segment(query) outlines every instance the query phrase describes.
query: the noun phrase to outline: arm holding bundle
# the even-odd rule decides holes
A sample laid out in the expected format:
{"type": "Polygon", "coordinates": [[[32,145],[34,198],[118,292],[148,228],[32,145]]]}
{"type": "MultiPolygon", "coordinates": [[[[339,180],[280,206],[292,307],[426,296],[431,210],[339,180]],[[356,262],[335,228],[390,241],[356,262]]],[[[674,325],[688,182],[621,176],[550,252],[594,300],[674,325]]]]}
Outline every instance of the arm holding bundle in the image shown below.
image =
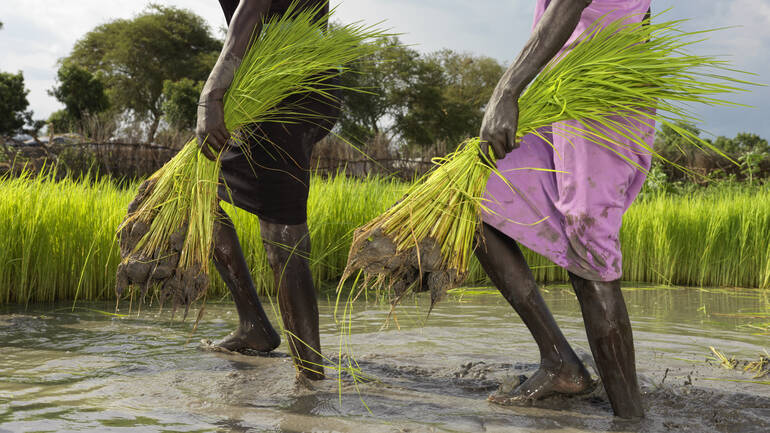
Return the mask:
{"type": "Polygon", "coordinates": [[[231,83],[252,38],[254,31],[259,32],[263,17],[268,13],[271,5],[271,0],[241,0],[232,18],[222,51],[204,86],[200,96],[198,108],[198,117],[196,131],[197,140],[204,155],[214,161],[217,153],[222,150],[230,136],[224,121],[223,98],[231,83]]]}
{"type": "Polygon", "coordinates": [[[582,13],[593,0],[553,0],[545,12],[519,56],[506,71],[494,90],[486,109],[480,132],[482,143],[482,151],[487,156],[491,145],[497,159],[501,159],[518,146],[515,140],[518,123],[518,98],[527,86],[568,41],[578,24],[582,13]]]}

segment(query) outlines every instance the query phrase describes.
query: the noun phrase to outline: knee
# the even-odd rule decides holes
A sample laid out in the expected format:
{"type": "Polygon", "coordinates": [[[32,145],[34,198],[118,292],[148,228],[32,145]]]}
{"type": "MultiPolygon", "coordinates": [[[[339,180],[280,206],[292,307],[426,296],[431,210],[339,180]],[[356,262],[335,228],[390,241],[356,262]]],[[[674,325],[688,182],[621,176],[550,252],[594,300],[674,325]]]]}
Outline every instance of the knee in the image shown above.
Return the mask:
{"type": "Polygon", "coordinates": [[[607,282],[586,280],[577,276],[570,274],[571,279],[585,316],[587,314],[598,319],[605,320],[612,325],[616,325],[622,319],[627,316],[627,312],[624,299],[622,293],[619,280],[607,282]]]}
{"type": "Polygon", "coordinates": [[[306,228],[294,226],[270,224],[263,226],[263,243],[268,261],[271,267],[284,266],[291,260],[305,260],[309,259],[310,245],[309,236],[306,228]]]}
{"type": "Polygon", "coordinates": [[[269,264],[273,268],[284,265],[291,259],[291,248],[287,246],[277,245],[267,240],[263,240],[264,245],[267,259],[269,264]]]}

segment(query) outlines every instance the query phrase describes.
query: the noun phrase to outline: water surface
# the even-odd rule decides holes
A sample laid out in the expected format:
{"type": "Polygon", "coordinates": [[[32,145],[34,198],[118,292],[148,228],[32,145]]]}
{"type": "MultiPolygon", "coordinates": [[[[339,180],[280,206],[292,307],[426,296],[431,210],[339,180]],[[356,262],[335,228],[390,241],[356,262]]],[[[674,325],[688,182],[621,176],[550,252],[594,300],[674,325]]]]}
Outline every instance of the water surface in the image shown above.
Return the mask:
{"type": "MultiPolygon", "coordinates": [[[[725,370],[709,359],[711,345],[738,359],[755,360],[770,347],[770,293],[758,291],[639,288],[624,289],[635,331],[638,365],[648,413],[646,420],[630,422],[613,419],[601,388],[589,396],[545,401],[531,407],[497,407],[484,399],[501,381],[529,374],[537,367],[538,353],[529,333],[510,306],[498,295],[465,294],[443,301],[425,321],[426,298],[400,306],[395,319],[382,329],[390,309],[370,301],[356,303],[348,346],[364,373],[377,380],[357,385],[344,373],[341,388],[335,380],[309,385],[297,383],[285,344],[271,358],[201,351],[201,338],[220,338],[233,329],[237,317],[232,305],[210,303],[195,333],[190,318],[185,323],[152,309],[122,317],[103,313],[114,311],[114,304],[78,303],[74,312],[70,304],[0,307],[0,431],[133,431],[150,432],[179,431],[290,432],[307,431],[378,432],[645,431],[770,431],[770,384],[751,383],[753,375],[737,370],[725,370]]],[[[547,289],[546,297],[567,337],[590,364],[590,357],[576,299],[568,289],[554,287],[547,289]]],[[[340,335],[333,319],[334,301],[321,300],[322,343],[326,357],[338,360],[340,335]]]]}

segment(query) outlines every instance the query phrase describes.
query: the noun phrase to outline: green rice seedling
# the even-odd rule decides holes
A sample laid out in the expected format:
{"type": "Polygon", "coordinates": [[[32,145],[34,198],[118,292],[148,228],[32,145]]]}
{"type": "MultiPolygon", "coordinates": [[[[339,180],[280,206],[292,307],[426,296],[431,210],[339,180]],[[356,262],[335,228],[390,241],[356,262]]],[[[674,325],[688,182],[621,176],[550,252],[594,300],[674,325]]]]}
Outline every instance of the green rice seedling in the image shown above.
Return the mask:
{"type": "MultiPolygon", "coordinates": [[[[760,354],[758,360],[754,361],[742,360],[738,360],[733,356],[728,356],[723,353],[712,346],[708,347],[715,356],[707,358],[717,361],[722,368],[730,370],[734,370],[740,367],[743,372],[753,374],[753,379],[760,379],[770,375],[770,357],[766,351],[762,354],[760,354]]],[[[743,382],[770,385],[770,382],[750,380],[746,380],[743,382]]]]}
{"type": "Polygon", "coordinates": [[[55,168],[34,176],[27,172],[18,177],[0,177],[0,299],[0,303],[28,303],[80,299],[89,300],[113,298],[112,284],[119,257],[113,234],[120,221],[122,212],[119,206],[128,202],[129,193],[118,188],[113,181],[103,178],[97,180],[89,175],[76,179],[66,177],[59,180],[55,168]]]}
{"type": "Polygon", "coordinates": [[[713,346],[709,346],[709,348],[714,355],[715,359],[720,362],[721,366],[726,369],[733,370],[737,366],[738,362],[734,357],[728,357],[722,352],[718,350],[713,346]]]}
{"type": "Polygon", "coordinates": [[[747,362],[744,368],[744,372],[754,373],[753,379],[759,379],[764,377],[770,375],[770,355],[766,350],[764,354],[760,354],[759,359],[756,361],[747,362]]]}
{"type": "MultiPolygon", "coordinates": [[[[741,90],[739,86],[749,83],[725,75],[732,71],[727,63],[711,57],[690,55],[683,51],[702,32],[688,33],[680,31],[681,20],[648,25],[620,20],[604,26],[600,21],[594,24],[568,52],[550,62],[519,98],[520,111],[517,135],[535,134],[546,140],[539,129],[563,120],[576,120],[579,126],[554,130],[555,134],[577,134],[613,151],[633,165],[642,168],[618,151],[609,134],[616,134],[627,139],[640,149],[656,154],[647,143],[644,131],[625,125],[627,115],[681,130],[675,122],[693,119],[686,104],[697,103],[731,105],[719,96],[741,90]]],[[[341,286],[346,278],[358,271],[365,272],[364,284],[372,280],[377,287],[387,287],[393,294],[394,303],[410,290],[428,285],[434,302],[447,290],[458,285],[466,278],[481,212],[487,207],[482,198],[490,175],[504,176],[495,169],[486,155],[480,155],[479,140],[470,140],[446,158],[434,160],[436,167],[409,190],[404,199],[356,232],[341,286]]],[[[680,131],[694,146],[714,148],[711,144],[688,131],[680,131]]],[[[515,192],[516,185],[507,184],[515,192]]]]}
{"type": "MultiPolygon", "coordinates": [[[[174,306],[181,304],[187,306],[206,292],[209,284],[208,274],[218,197],[220,165],[205,158],[199,150],[198,142],[194,138],[171,161],[150,177],[129,207],[128,215],[120,229],[122,263],[118,269],[116,290],[119,294],[129,285],[142,286],[141,297],[152,286],[160,286],[159,299],[172,299],[174,306]]],[[[332,79],[343,72],[343,66],[368,55],[377,47],[371,42],[384,34],[372,28],[359,25],[338,25],[326,31],[325,24],[329,16],[317,20],[320,7],[298,10],[295,2],[283,16],[270,18],[263,26],[263,30],[252,42],[224,98],[224,119],[236,142],[253,133],[247,125],[266,122],[287,123],[311,119],[317,114],[296,112],[296,107],[280,104],[284,99],[297,94],[314,94],[331,99],[329,91],[337,87],[332,79]]],[[[275,152],[265,144],[265,153],[275,152]]]]}
{"type": "Polygon", "coordinates": [[[470,140],[456,152],[441,160],[436,160],[438,166],[433,173],[411,187],[406,193],[406,199],[399,202],[383,214],[356,231],[346,269],[342,278],[343,282],[354,271],[362,269],[369,275],[376,275],[375,287],[386,284],[399,300],[414,284],[425,284],[435,301],[448,286],[453,286],[465,279],[472,255],[472,241],[490,167],[479,162],[479,140],[470,140]]]}
{"type": "Polygon", "coordinates": [[[620,237],[624,261],[623,266],[624,280],[673,285],[743,287],[768,288],[768,268],[770,257],[767,241],[770,234],[770,204],[767,200],[770,186],[752,189],[739,186],[715,185],[695,194],[682,195],[660,194],[640,200],[632,206],[624,216],[620,237]]]}
{"type": "MultiPolygon", "coordinates": [[[[121,254],[114,236],[129,203],[136,194],[139,183],[124,186],[107,178],[60,178],[56,176],[0,177],[0,304],[47,302],[70,300],[98,301],[115,299],[115,277],[121,254]]],[[[708,287],[770,288],[770,250],[770,185],[759,187],[716,185],[686,195],[656,194],[635,202],[625,215],[621,233],[624,280],[642,283],[708,287]]],[[[409,183],[375,177],[359,180],[341,174],[332,178],[312,177],[308,210],[312,249],[310,265],[317,287],[336,287],[343,272],[355,229],[383,212],[409,189],[409,183]]],[[[258,292],[263,295],[274,295],[273,277],[262,248],[258,218],[223,202],[223,207],[233,220],[258,292]]],[[[566,281],[567,275],[540,255],[522,249],[538,282],[545,283],[566,281]]],[[[215,272],[211,273],[212,281],[207,295],[209,300],[229,297],[228,290],[215,272]]],[[[473,258],[467,281],[481,285],[489,283],[473,258]]],[[[756,314],[756,332],[767,333],[768,301],[756,314]]],[[[733,298],[749,292],[731,289],[724,292],[733,298]]],[[[766,297],[766,289],[750,292],[766,297]]]]}

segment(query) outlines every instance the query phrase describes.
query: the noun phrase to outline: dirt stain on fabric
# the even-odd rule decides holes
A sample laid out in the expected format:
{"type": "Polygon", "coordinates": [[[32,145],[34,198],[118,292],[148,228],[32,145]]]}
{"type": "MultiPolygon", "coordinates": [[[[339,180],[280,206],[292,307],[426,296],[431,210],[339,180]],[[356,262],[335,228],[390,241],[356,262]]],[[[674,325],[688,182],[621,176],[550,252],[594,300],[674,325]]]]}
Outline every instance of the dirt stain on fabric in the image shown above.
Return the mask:
{"type": "Polygon", "coordinates": [[[537,234],[538,237],[548,240],[552,243],[556,243],[560,239],[561,235],[554,229],[547,225],[543,224],[537,234]]]}
{"type": "Polygon", "coordinates": [[[590,247],[584,240],[586,232],[596,224],[596,219],[587,214],[581,214],[577,215],[566,215],[565,221],[568,243],[566,254],[569,264],[567,269],[583,277],[592,280],[602,280],[601,275],[597,268],[602,269],[607,267],[607,263],[595,248],[590,247]]]}

